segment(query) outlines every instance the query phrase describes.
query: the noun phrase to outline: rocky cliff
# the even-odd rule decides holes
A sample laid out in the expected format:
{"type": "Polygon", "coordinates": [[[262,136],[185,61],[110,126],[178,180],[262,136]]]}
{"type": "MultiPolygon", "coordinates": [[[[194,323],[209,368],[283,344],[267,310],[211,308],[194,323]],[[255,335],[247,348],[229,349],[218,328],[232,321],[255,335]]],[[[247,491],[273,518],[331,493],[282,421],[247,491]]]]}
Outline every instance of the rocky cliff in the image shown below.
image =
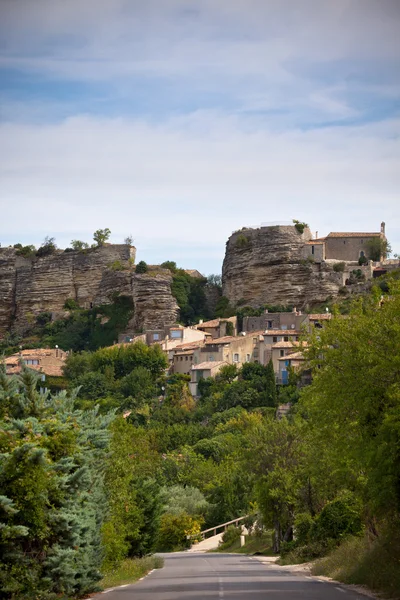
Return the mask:
{"type": "Polygon", "coordinates": [[[342,275],[334,272],[331,266],[324,262],[314,262],[304,259],[304,244],[311,239],[311,231],[307,228],[300,234],[294,226],[272,226],[255,229],[244,229],[231,235],[227,243],[222,272],[223,293],[233,305],[246,305],[256,307],[266,304],[284,304],[302,307],[311,303],[322,302],[329,297],[336,296],[342,284],[342,275]]]}
{"type": "Polygon", "coordinates": [[[46,257],[29,259],[18,256],[14,248],[0,248],[0,338],[10,331],[22,333],[27,331],[38,314],[50,311],[55,319],[65,313],[64,304],[67,299],[73,299],[83,308],[110,303],[114,293],[133,297],[135,309],[135,328],[139,330],[155,324],[158,326],[176,323],[178,309],[175,299],[171,293],[171,277],[169,272],[154,276],[136,275],[132,266],[135,258],[135,248],[125,245],[109,245],[81,252],[76,251],[66,252],[59,251],[46,257]]]}

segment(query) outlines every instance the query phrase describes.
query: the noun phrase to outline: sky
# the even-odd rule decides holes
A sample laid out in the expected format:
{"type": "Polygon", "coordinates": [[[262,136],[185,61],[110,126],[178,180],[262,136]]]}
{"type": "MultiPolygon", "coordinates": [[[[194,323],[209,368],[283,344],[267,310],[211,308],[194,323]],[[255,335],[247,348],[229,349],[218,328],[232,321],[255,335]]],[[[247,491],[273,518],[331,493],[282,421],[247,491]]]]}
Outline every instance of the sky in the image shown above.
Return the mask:
{"type": "Polygon", "coordinates": [[[154,264],[173,259],[183,268],[195,268],[205,274],[220,273],[226,241],[234,230],[263,223],[304,221],[321,236],[333,231],[378,231],[383,220],[394,252],[400,253],[400,0],[104,0],[0,0],[0,245],[18,243],[40,245],[45,236],[54,236],[59,247],[68,247],[74,238],[90,242],[95,229],[108,227],[112,232],[110,241],[119,243],[132,234],[138,259],[154,264]]]}

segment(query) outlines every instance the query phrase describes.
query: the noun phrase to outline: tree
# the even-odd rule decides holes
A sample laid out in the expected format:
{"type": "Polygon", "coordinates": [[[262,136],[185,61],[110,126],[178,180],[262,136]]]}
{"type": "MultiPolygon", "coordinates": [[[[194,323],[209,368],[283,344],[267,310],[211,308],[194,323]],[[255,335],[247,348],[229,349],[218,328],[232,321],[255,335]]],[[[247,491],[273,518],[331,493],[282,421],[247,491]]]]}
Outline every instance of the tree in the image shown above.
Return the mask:
{"type": "Polygon", "coordinates": [[[172,261],[166,261],[159,265],[163,268],[168,269],[173,273],[175,273],[177,269],[177,267],[176,262],[172,261]]]}
{"type": "Polygon", "coordinates": [[[104,518],[105,497],[102,466],[109,437],[107,432],[112,416],[99,417],[97,410],[82,412],[74,408],[75,397],[64,392],[54,396],[37,391],[38,376],[25,368],[20,377],[8,378],[2,368],[0,375],[0,436],[2,453],[0,457],[0,520],[0,596],[5,599],[30,598],[79,597],[96,590],[99,578],[102,554],[99,529],[104,518]]]}
{"type": "Polygon", "coordinates": [[[46,236],[42,244],[36,253],[37,257],[42,257],[50,255],[55,253],[57,249],[57,247],[55,243],[55,238],[53,237],[46,236]]]}
{"type": "Polygon", "coordinates": [[[109,238],[111,234],[111,232],[109,228],[104,228],[106,229],[99,229],[94,232],[93,237],[93,238],[96,243],[97,247],[102,247],[109,238]]]}
{"type": "Polygon", "coordinates": [[[385,258],[391,253],[391,248],[390,244],[387,240],[380,237],[375,237],[367,241],[366,245],[368,249],[368,257],[372,260],[377,262],[381,260],[382,257],[385,258]]]}
{"type": "Polygon", "coordinates": [[[148,267],[146,262],[144,261],[140,261],[136,266],[135,272],[138,274],[142,274],[147,272],[148,271],[148,267]]]}
{"type": "Polygon", "coordinates": [[[133,244],[133,237],[134,236],[130,235],[128,236],[124,239],[124,243],[127,245],[132,246],[133,244]]]}
{"type": "Polygon", "coordinates": [[[71,247],[76,251],[82,251],[89,248],[89,244],[80,240],[72,240],[71,243],[71,247]]]}

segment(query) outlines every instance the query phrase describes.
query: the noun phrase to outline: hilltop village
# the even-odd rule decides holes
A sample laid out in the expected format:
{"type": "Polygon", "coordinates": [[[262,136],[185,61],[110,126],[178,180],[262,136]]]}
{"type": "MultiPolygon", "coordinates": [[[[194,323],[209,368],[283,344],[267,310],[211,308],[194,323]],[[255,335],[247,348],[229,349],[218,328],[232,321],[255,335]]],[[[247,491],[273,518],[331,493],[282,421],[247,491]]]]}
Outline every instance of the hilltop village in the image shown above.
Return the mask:
{"type": "MultiPolygon", "coordinates": [[[[168,373],[190,376],[190,391],[194,397],[198,397],[198,383],[201,379],[214,378],[226,364],[240,366],[249,362],[265,365],[272,361],[276,383],[286,385],[290,369],[299,369],[305,360],[300,347],[302,337],[331,316],[329,312],[312,313],[312,306],[350,293],[370,280],[398,267],[398,261],[386,259],[387,242],[384,222],[378,232],[333,232],[324,237],[313,236],[307,224],[296,221],[293,226],[277,225],[237,231],[227,241],[222,277],[222,288],[209,284],[197,270],[184,271],[189,278],[204,285],[208,314],[214,313],[217,305],[225,300],[225,316],[209,319],[199,318],[197,323],[186,325],[179,323],[180,312],[174,287],[174,263],[138,268],[135,264],[136,249],[132,246],[103,243],[94,248],[75,251],[54,250],[42,257],[22,255],[18,248],[0,248],[0,332],[3,336],[16,335],[19,340],[27,336],[28,347],[10,355],[5,362],[8,374],[19,372],[21,362],[38,372],[53,377],[62,377],[64,362],[71,347],[34,348],[35,337],[29,337],[35,322],[45,317],[52,322],[68,318],[72,312],[69,308],[86,310],[112,303],[117,296],[131,300],[133,308],[124,327],[112,344],[131,344],[140,341],[148,346],[159,345],[168,360],[168,373]],[[256,308],[257,315],[244,311],[242,307],[256,308]],[[240,325],[236,315],[237,311],[241,312],[240,325]]],[[[107,323],[109,317],[102,315],[101,324],[107,323]]]]}

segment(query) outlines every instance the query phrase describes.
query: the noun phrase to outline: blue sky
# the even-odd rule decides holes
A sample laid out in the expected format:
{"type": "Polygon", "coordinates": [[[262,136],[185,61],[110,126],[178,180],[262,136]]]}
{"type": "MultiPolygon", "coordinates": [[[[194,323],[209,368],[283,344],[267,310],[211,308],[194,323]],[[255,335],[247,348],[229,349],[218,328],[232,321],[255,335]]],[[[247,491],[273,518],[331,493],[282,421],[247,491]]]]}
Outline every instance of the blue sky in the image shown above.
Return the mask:
{"type": "Polygon", "coordinates": [[[55,236],[60,247],[68,246],[72,238],[90,241],[93,230],[109,226],[115,243],[132,233],[139,258],[154,263],[169,259],[206,273],[220,272],[226,241],[232,230],[271,221],[304,220],[321,235],[333,231],[378,231],[382,219],[395,252],[400,252],[399,190],[400,186],[400,3],[396,0],[145,0],[0,0],[0,240],[3,245],[18,242],[40,244],[46,235],[55,236]]]}

